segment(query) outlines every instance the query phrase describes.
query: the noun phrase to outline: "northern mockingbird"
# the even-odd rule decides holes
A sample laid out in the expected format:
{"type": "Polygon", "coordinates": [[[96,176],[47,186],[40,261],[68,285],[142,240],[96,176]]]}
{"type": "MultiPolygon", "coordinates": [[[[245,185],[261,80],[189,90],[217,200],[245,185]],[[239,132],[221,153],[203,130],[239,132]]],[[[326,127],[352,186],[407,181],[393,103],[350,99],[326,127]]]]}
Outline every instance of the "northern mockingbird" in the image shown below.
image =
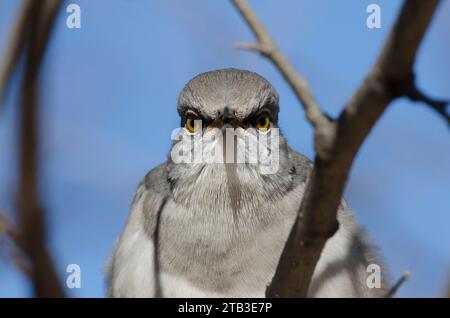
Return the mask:
{"type": "MultiPolygon", "coordinates": [[[[291,149],[278,129],[279,98],[275,90],[267,80],[253,72],[234,69],[224,69],[200,74],[187,83],[181,92],[178,101],[178,111],[181,118],[181,126],[167,161],[150,171],[138,186],[127,223],[118,241],[108,269],[109,296],[116,297],[264,297],[266,288],[272,279],[284,245],[297,213],[312,164],[307,158],[291,149]],[[213,159],[188,160],[197,154],[194,143],[184,142],[180,135],[189,141],[202,140],[200,149],[209,153],[214,152],[213,159]],[[255,153],[261,157],[275,155],[272,168],[262,172],[265,158],[251,161],[255,153]],[[260,146],[260,137],[264,136],[273,141],[277,134],[277,143],[265,143],[261,151],[251,151],[244,147],[260,146]],[[243,161],[238,161],[235,153],[226,160],[226,154],[243,147],[243,161]],[[239,131],[231,138],[225,133],[227,127],[239,131]],[[184,161],[173,156],[184,151],[184,161]],[[218,133],[215,138],[204,138],[213,131],[218,133]],[[227,143],[235,140],[230,148],[227,143]]],[[[308,296],[313,297],[375,297],[384,295],[387,287],[384,269],[375,250],[353,218],[343,200],[338,213],[340,228],[326,244],[314,273],[308,296]],[[380,273],[372,272],[372,268],[381,269],[380,273]]]]}

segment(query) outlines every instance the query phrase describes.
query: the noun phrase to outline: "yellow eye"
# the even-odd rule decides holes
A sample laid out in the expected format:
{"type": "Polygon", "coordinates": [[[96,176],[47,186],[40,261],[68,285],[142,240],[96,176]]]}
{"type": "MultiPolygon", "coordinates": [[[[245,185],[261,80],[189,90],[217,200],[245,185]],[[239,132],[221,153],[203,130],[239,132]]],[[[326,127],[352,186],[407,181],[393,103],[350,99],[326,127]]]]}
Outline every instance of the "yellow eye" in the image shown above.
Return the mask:
{"type": "Polygon", "coordinates": [[[187,129],[190,133],[194,133],[197,132],[201,125],[201,123],[200,119],[193,117],[188,117],[186,121],[186,125],[185,125],[187,129]]]}
{"type": "Polygon", "coordinates": [[[266,114],[259,116],[258,119],[256,121],[256,125],[257,129],[269,129],[270,123],[270,119],[268,115],[266,114]]]}

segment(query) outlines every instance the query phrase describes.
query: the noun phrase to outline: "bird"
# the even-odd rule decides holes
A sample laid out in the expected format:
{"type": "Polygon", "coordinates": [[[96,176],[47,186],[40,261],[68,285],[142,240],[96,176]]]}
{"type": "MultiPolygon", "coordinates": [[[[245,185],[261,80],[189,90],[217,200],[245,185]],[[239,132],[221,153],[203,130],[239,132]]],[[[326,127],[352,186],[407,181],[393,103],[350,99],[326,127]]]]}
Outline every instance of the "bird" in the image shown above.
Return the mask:
{"type": "MultiPolygon", "coordinates": [[[[279,129],[278,116],[280,110],[278,93],[268,80],[253,71],[227,68],[202,73],[189,80],[179,95],[177,107],[180,118],[179,137],[172,141],[172,147],[166,161],[151,170],[140,182],[133,198],[127,222],[116,244],[107,266],[107,296],[112,297],[168,297],[194,298],[265,297],[266,289],[274,276],[280,257],[297,214],[313,164],[308,158],[292,149],[279,129]],[[250,162],[227,161],[225,155],[242,144],[247,135],[254,144],[263,136],[274,139],[278,131],[276,148],[266,144],[261,149],[277,155],[274,169],[261,169],[270,166],[262,161],[250,162]],[[218,149],[216,160],[181,160],[174,155],[184,148],[187,157],[194,152],[192,144],[185,140],[203,139],[202,149],[218,149]],[[233,139],[238,140],[230,151],[226,143],[230,138],[224,133],[231,129],[239,131],[233,139]],[[213,131],[224,138],[204,140],[213,131]]],[[[383,297],[389,287],[389,275],[380,253],[363,227],[358,224],[346,202],[342,199],[337,215],[339,229],[326,243],[312,277],[307,297],[383,297]],[[371,266],[378,266],[381,277],[375,287],[368,283],[371,266]]]]}

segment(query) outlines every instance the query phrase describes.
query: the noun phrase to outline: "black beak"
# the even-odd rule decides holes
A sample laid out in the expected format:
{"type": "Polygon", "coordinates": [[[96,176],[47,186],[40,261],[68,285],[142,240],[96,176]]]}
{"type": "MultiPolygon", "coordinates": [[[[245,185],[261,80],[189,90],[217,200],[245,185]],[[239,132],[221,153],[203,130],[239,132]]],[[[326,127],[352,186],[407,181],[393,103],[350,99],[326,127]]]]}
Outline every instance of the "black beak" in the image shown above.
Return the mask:
{"type": "Polygon", "coordinates": [[[230,109],[227,107],[225,107],[223,111],[223,116],[230,116],[231,114],[230,109]]]}
{"type": "Polygon", "coordinates": [[[231,112],[228,107],[225,107],[222,113],[218,118],[214,120],[210,127],[218,128],[222,130],[223,132],[227,128],[234,128],[232,129],[240,128],[247,129],[248,127],[233,114],[231,112]]]}

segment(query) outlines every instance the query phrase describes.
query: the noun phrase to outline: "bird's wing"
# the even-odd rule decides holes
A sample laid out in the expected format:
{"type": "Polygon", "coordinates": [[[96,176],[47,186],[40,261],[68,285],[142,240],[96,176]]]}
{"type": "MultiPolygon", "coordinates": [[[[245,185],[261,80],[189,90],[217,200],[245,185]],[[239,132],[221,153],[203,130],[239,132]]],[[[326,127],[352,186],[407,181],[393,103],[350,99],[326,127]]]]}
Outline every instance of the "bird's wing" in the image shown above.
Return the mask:
{"type": "Polygon", "coordinates": [[[128,221],[116,245],[114,253],[107,270],[108,288],[108,295],[114,297],[152,297],[157,296],[160,291],[158,277],[159,265],[157,261],[158,251],[154,246],[158,246],[158,226],[161,214],[169,197],[170,193],[166,164],[161,164],[149,172],[144,178],[139,185],[134,196],[128,221]]]}

